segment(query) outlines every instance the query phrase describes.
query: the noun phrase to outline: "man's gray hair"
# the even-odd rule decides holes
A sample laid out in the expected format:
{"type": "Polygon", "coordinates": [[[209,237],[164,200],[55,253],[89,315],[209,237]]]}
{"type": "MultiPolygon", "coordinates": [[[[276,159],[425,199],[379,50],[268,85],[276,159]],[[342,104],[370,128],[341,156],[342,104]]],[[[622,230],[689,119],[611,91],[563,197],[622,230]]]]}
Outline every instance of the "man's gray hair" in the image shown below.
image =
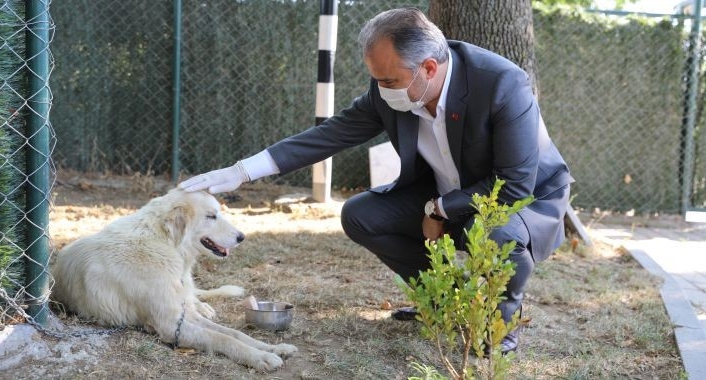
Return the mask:
{"type": "Polygon", "coordinates": [[[367,22],[360,31],[358,38],[358,42],[364,56],[367,54],[377,42],[385,38],[389,38],[398,54],[407,68],[414,69],[422,63],[425,59],[434,58],[440,63],[448,61],[448,44],[445,37],[438,27],[430,21],[418,8],[401,8],[386,11],[379,14],[367,22]]]}

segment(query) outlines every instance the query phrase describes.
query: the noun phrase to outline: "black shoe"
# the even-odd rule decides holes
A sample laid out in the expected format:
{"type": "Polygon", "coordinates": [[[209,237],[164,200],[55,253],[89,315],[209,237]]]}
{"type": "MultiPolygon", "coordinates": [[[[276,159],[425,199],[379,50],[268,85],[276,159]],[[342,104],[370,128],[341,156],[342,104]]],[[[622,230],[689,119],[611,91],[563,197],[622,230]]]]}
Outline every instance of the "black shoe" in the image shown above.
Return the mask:
{"type": "MultiPolygon", "coordinates": [[[[500,345],[501,353],[503,356],[508,354],[510,352],[514,352],[517,350],[519,343],[519,338],[521,327],[519,327],[514,330],[510,332],[501,340],[500,345]]],[[[486,357],[490,356],[490,348],[486,345],[484,348],[484,354],[486,357]]]]}
{"type": "Polygon", "coordinates": [[[408,321],[415,320],[418,313],[415,307],[405,307],[395,310],[397,311],[392,312],[391,317],[397,320],[404,321],[408,321]]]}
{"type": "Polygon", "coordinates": [[[510,352],[514,352],[517,350],[519,343],[519,339],[520,331],[521,327],[519,327],[514,330],[508,333],[503,339],[500,343],[500,346],[502,355],[506,355],[510,352]]]}
{"type": "Polygon", "coordinates": [[[520,333],[522,332],[523,326],[521,321],[522,317],[522,305],[520,305],[519,309],[518,324],[516,328],[505,336],[500,343],[500,346],[502,355],[505,355],[510,352],[514,352],[518,349],[520,333]]]}

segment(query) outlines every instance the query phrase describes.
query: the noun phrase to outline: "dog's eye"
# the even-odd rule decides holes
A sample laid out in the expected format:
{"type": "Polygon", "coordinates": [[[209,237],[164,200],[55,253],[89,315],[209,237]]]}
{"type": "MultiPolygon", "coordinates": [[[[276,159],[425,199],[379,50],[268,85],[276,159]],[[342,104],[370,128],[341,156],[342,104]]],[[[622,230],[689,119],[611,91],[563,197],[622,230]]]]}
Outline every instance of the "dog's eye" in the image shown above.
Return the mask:
{"type": "Polygon", "coordinates": [[[214,214],[207,214],[206,217],[208,219],[216,220],[217,218],[218,217],[214,214]]]}

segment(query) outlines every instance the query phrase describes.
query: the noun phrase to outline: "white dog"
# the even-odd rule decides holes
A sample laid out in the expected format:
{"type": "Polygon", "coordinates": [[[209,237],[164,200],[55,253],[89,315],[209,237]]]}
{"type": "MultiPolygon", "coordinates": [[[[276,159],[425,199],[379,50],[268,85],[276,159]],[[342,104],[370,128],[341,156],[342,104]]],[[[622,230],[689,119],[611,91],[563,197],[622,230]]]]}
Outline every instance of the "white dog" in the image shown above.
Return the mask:
{"type": "Polygon", "coordinates": [[[163,342],[204,351],[221,353],[241,364],[263,370],[273,370],[283,365],[282,357],[286,357],[298,350],[290,344],[270,345],[252,338],[241,332],[209,321],[216,314],[209,305],[198,300],[196,296],[222,295],[241,296],[244,289],[234,286],[226,286],[213,290],[200,290],[194,286],[191,271],[199,254],[212,254],[223,258],[244,239],[244,235],[221,216],[219,202],[211,195],[203,191],[188,193],[175,188],[165,195],[154,199],[133,214],[119,218],[94,235],[81,238],[62,249],[57,255],[51,271],[56,282],[51,297],[83,317],[93,319],[105,326],[140,326],[157,333],[163,342]]]}

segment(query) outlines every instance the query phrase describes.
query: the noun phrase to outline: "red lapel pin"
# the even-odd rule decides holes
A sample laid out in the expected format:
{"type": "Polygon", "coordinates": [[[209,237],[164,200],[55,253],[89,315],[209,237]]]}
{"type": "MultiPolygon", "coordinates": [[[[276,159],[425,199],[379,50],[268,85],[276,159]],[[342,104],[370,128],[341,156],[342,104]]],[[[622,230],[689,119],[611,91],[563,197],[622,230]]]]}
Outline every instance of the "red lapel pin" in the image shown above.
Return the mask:
{"type": "Polygon", "coordinates": [[[458,113],[452,113],[451,115],[451,119],[455,121],[458,121],[460,117],[458,113]]]}

